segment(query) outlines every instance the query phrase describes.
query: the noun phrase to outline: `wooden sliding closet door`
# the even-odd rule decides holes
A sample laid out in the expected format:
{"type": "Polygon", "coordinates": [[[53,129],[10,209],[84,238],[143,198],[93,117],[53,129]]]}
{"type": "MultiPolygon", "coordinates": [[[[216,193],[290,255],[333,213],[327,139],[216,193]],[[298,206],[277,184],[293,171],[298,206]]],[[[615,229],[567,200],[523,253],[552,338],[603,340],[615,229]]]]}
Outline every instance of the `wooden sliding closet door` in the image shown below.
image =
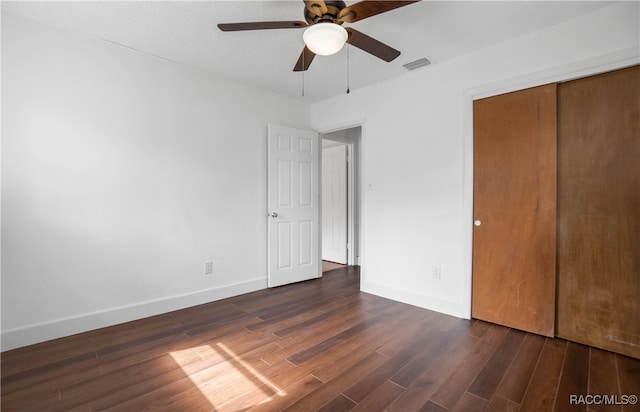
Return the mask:
{"type": "Polygon", "coordinates": [[[474,101],[474,219],[472,317],[548,336],[554,336],[556,265],[556,166],[557,158],[556,85],[552,84],[474,101]]]}
{"type": "Polygon", "coordinates": [[[559,137],[558,292],[557,335],[566,339],[640,358],[640,66],[564,83],[558,87],[559,137]]]}

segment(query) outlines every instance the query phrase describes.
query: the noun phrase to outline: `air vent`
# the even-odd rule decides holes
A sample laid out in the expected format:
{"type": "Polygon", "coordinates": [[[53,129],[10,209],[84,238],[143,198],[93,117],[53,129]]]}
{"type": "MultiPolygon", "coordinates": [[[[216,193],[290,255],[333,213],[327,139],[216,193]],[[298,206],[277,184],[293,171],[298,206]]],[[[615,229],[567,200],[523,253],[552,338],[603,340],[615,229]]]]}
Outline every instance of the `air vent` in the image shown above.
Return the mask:
{"type": "Polygon", "coordinates": [[[428,65],[432,63],[426,58],[422,58],[417,60],[416,60],[403,65],[407,70],[414,70],[428,65]]]}

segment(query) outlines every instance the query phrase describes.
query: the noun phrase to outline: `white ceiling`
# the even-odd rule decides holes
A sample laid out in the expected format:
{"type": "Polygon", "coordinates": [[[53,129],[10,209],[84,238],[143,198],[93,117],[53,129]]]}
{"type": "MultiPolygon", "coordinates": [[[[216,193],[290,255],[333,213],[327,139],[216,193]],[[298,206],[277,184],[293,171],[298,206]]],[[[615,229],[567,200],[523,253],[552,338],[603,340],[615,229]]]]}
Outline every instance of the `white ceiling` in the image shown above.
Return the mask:
{"type": "MultiPolygon", "coordinates": [[[[216,25],[223,22],[287,20],[304,20],[303,13],[304,6],[301,0],[275,1],[234,1],[92,1],[50,2],[2,1],[2,9],[72,32],[97,38],[222,76],[268,89],[284,95],[301,98],[304,80],[304,101],[315,101],[345,93],[347,86],[347,47],[334,56],[318,56],[304,75],[291,71],[303,47],[302,29],[272,30],[241,32],[221,32],[216,25]]],[[[389,64],[353,47],[349,48],[351,90],[386,80],[409,72],[401,65],[423,57],[429,58],[433,64],[568,20],[610,4],[610,1],[496,1],[432,1],[426,0],[349,25],[401,51],[401,55],[389,64]]],[[[430,70],[428,66],[417,70],[430,70]]]]}

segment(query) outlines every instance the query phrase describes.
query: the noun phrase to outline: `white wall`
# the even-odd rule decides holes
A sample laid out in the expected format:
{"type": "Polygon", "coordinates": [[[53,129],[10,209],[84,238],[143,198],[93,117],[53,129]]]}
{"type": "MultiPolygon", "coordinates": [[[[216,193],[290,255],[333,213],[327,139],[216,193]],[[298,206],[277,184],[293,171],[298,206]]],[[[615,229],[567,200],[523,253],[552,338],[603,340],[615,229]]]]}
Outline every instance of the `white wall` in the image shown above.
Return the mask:
{"type": "MultiPolygon", "coordinates": [[[[312,126],[320,131],[333,129],[337,125],[363,120],[363,247],[362,290],[461,317],[470,317],[472,217],[472,99],[476,97],[509,91],[638,63],[640,32],[638,2],[626,2],[609,6],[589,15],[458,58],[426,67],[396,79],[311,105],[312,126]],[[435,264],[442,267],[441,280],[432,279],[432,268],[435,264]]],[[[428,41],[424,51],[428,57],[428,41]]]]}
{"type": "Polygon", "coordinates": [[[106,43],[60,31],[4,12],[2,19],[2,345],[3,350],[266,287],[266,135],[268,123],[309,127],[309,107],[297,101],[239,84],[106,43]],[[202,264],[207,260],[214,260],[214,275],[204,276],[202,264]]]}

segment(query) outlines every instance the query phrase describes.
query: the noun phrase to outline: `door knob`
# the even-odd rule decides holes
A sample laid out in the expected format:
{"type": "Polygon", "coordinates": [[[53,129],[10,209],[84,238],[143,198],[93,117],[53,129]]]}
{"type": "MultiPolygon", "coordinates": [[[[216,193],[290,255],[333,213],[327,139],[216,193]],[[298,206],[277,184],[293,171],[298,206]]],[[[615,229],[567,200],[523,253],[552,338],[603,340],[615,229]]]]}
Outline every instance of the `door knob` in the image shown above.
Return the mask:
{"type": "Polygon", "coordinates": [[[278,213],[276,212],[272,212],[271,215],[272,218],[276,218],[278,217],[278,213]]]}
{"type": "Polygon", "coordinates": [[[479,220],[475,220],[474,223],[475,226],[479,226],[481,225],[481,221],[479,220]]]}

